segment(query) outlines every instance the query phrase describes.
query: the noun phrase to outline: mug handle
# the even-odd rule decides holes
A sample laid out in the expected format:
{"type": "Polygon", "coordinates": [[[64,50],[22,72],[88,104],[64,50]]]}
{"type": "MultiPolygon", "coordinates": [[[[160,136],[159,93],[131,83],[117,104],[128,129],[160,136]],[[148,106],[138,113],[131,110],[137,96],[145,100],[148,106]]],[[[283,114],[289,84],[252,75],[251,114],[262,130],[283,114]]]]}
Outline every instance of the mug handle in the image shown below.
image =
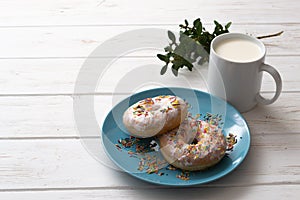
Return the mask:
{"type": "Polygon", "coordinates": [[[274,97],[270,99],[267,99],[261,96],[261,94],[257,94],[256,99],[258,102],[259,103],[265,105],[271,104],[277,100],[282,90],[282,82],[281,77],[278,71],[273,67],[267,64],[263,63],[260,68],[259,70],[260,72],[263,71],[267,72],[272,76],[275,81],[276,85],[276,91],[274,97]]]}

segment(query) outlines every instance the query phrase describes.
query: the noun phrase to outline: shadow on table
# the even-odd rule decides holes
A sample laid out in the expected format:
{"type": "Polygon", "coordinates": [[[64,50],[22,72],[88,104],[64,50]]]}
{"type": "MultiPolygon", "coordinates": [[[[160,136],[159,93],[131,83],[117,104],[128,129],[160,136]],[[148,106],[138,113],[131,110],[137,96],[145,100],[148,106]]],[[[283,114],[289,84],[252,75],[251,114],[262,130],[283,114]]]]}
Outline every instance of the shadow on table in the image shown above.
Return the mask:
{"type": "Polygon", "coordinates": [[[127,181],[129,185],[133,185],[134,196],[139,197],[142,199],[221,199],[226,197],[226,199],[242,199],[243,195],[246,195],[251,192],[251,187],[246,186],[253,186],[260,181],[256,179],[258,175],[254,173],[259,170],[261,164],[258,159],[255,158],[257,154],[261,153],[259,149],[250,148],[248,155],[245,159],[243,163],[235,170],[226,176],[216,181],[206,184],[187,187],[172,187],[162,186],[146,183],[140,180],[134,178],[130,176],[121,176],[124,178],[128,178],[127,181]]]}
{"type": "MultiPolygon", "coordinates": [[[[133,185],[132,189],[133,189],[134,196],[144,199],[220,199],[240,199],[252,193],[255,188],[255,185],[261,185],[263,182],[263,175],[267,173],[265,170],[268,164],[264,162],[265,158],[264,151],[258,144],[253,144],[251,140],[251,146],[248,155],[240,166],[234,171],[222,178],[213,182],[206,184],[187,187],[172,187],[162,186],[146,183],[130,176],[123,176],[123,178],[129,178],[129,185],[133,185]]],[[[269,113],[273,114],[272,117],[279,118],[277,111],[269,107],[261,106],[257,106],[254,110],[245,114],[252,119],[251,115],[258,115],[259,121],[269,113]]],[[[264,130],[259,130],[255,127],[250,127],[252,138],[260,136],[258,132],[264,132],[264,130]]],[[[268,116],[266,120],[269,120],[268,116]]]]}

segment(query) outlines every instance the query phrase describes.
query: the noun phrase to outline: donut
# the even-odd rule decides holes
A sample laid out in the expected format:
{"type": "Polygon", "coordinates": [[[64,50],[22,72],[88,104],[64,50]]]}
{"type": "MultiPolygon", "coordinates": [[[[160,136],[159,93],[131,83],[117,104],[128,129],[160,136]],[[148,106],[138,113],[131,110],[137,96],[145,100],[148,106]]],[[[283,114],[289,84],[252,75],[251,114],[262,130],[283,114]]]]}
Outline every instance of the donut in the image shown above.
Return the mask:
{"type": "Polygon", "coordinates": [[[192,171],[203,170],[212,166],[217,163],[224,157],[227,145],[226,140],[222,132],[219,128],[204,121],[197,120],[188,118],[179,127],[172,130],[158,137],[160,145],[160,150],[163,156],[167,162],[175,167],[185,170],[192,171]]]}
{"type": "Polygon", "coordinates": [[[179,126],[183,120],[187,117],[188,104],[184,100],[179,97],[170,95],[161,95],[151,98],[147,98],[137,102],[131,106],[124,112],[123,117],[123,123],[130,134],[131,135],[136,137],[145,138],[151,137],[165,133],[179,126]]]}

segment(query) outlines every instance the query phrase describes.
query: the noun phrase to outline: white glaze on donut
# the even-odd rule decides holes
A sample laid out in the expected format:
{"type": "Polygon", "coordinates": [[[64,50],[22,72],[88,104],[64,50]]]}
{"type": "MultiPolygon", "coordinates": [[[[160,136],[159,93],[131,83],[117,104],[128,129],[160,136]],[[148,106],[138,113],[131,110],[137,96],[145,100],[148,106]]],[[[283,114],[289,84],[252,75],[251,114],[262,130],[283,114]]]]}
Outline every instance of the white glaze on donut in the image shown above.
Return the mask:
{"type": "Polygon", "coordinates": [[[176,167],[186,170],[194,171],[197,170],[202,170],[214,165],[222,159],[225,154],[226,148],[226,141],[224,136],[220,129],[213,125],[206,123],[208,122],[192,119],[186,119],[181,125],[180,127],[173,130],[159,137],[160,143],[161,151],[163,155],[168,162],[176,167]]]}
{"type": "Polygon", "coordinates": [[[173,129],[179,126],[186,116],[187,112],[187,103],[182,99],[178,97],[169,95],[162,95],[157,97],[149,98],[145,99],[138,102],[129,107],[125,112],[123,116],[123,122],[125,126],[131,135],[144,138],[153,136],[164,133],[173,129]]]}

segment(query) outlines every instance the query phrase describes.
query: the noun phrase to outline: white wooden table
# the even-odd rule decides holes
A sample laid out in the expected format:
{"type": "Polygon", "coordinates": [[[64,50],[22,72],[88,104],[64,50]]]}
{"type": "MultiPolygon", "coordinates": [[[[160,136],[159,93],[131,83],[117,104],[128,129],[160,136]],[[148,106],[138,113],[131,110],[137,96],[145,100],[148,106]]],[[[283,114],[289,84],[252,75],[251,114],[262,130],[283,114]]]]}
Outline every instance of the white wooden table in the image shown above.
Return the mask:
{"type": "MultiPolygon", "coordinates": [[[[20,0],[0,0],[0,183],[0,200],[26,199],[30,200],[49,199],[76,199],[80,200],[103,199],[221,199],[300,199],[300,33],[300,2],[292,0],[249,0],[245,1],[231,0],[206,1],[200,0],[153,0],[149,1],[133,0],[62,0],[58,1],[20,0]],[[115,171],[97,162],[82,146],[73,117],[73,100],[87,94],[73,94],[76,78],[85,59],[95,48],[108,39],[126,31],[142,28],[161,28],[177,31],[179,23],[186,19],[192,20],[199,16],[207,27],[211,27],[214,19],[223,23],[233,21],[231,32],[241,32],[255,35],[262,35],[284,30],[283,36],[263,40],[267,47],[267,62],[275,66],[281,73],[283,80],[283,92],[278,101],[272,105],[263,107],[259,106],[244,115],[251,129],[252,142],[250,151],[244,162],[231,174],[212,183],[186,188],[161,187],[137,180],[124,173],[115,171]]],[[[114,80],[107,78],[103,80],[103,88],[91,95],[95,95],[98,121],[102,122],[110,107],[115,87],[124,70],[145,63],[163,64],[152,53],[136,52],[118,60],[112,67],[118,75],[114,80]]],[[[159,69],[153,69],[154,81],[164,81],[165,84],[183,86],[182,79],[173,77],[170,73],[160,78],[159,69]]],[[[267,76],[263,82],[264,95],[270,95],[274,90],[273,80],[267,76]]],[[[190,77],[197,89],[197,78],[192,73],[182,72],[181,77],[190,77]]],[[[128,95],[134,91],[123,91],[128,95]]]]}

